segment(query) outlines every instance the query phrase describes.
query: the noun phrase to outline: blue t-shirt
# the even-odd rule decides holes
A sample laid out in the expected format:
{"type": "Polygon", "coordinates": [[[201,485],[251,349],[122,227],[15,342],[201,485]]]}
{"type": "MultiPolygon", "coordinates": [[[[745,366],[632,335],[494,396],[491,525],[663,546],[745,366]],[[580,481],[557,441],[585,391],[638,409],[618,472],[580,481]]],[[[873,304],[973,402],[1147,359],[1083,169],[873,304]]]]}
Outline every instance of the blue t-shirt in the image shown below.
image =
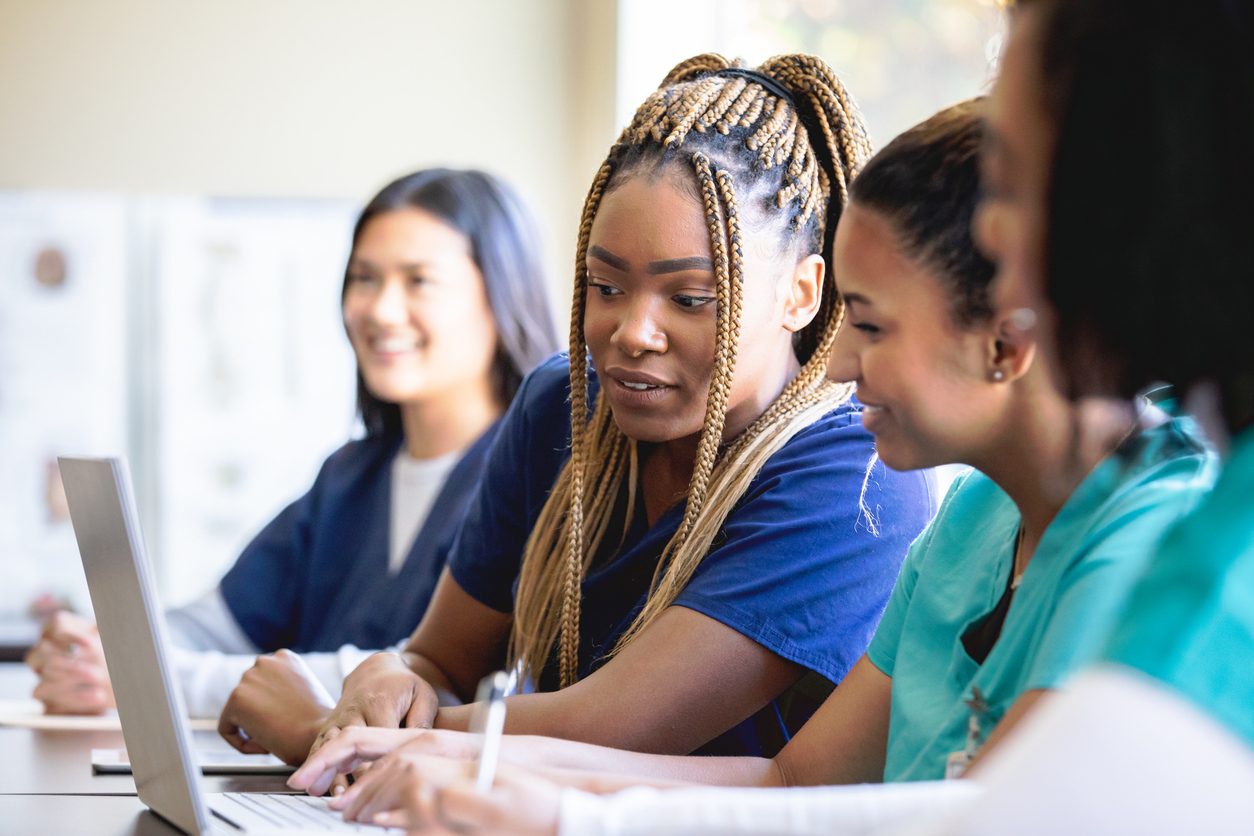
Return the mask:
{"type": "Polygon", "coordinates": [[[1254,428],[1238,436],[1213,492],[1194,513],[1168,534],[1134,591],[1105,651],[1106,658],[1142,671],[1167,684],[1254,746],[1254,428]]]}
{"type": "Polygon", "coordinates": [[[219,586],[226,604],[246,634],[258,647],[270,652],[284,647],[300,652],[333,651],[348,643],[363,648],[385,648],[408,636],[422,619],[448,555],[459,523],[485,465],[489,449],[501,425],[498,421],[468,448],[446,479],[398,574],[392,575],[388,567],[392,485],[391,466],[402,444],[401,436],[371,437],[347,443],[325,461],[311,489],[272,520],[244,550],[219,586]]]}
{"type": "MultiPolygon", "coordinates": [[[[877,463],[867,478],[874,440],[861,424],[859,404],[850,401],[797,434],[767,462],[728,517],[711,550],[675,603],[716,619],[815,674],[703,748],[701,753],[771,756],[781,748],[864,651],[878,621],[909,543],[925,526],[934,508],[927,473],[896,473],[877,463]],[[865,480],[870,520],[858,508],[865,480]]],[[[570,452],[569,363],[561,354],[540,366],[525,380],[508,414],[448,565],[453,577],[472,597],[499,612],[511,613],[525,542],[570,452]]],[[[578,674],[583,678],[596,670],[644,604],[658,559],[683,518],[684,502],[668,510],[650,528],[640,501],[622,547],[612,561],[595,563],[584,580],[578,674]]],[[[538,690],[557,690],[557,666],[548,665],[538,678],[538,690]]],[[[599,389],[594,379],[589,385],[589,402],[594,403],[599,389]]]]}
{"type": "Polygon", "coordinates": [[[977,470],[954,482],[934,522],[912,547],[867,656],[876,667],[893,678],[885,781],[927,780],[944,778],[947,755],[965,750],[971,717],[976,717],[982,741],[1020,695],[1031,689],[1053,688],[1097,655],[1125,598],[1165,530],[1189,511],[1211,486],[1217,468],[1214,456],[1206,451],[1189,419],[1176,419],[1128,440],[1077,487],[1045,532],[1011,600],[999,637],[981,664],[970,656],[961,638],[988,617],[1008,588],[1021,514],[1008,495],[977,470]]]}

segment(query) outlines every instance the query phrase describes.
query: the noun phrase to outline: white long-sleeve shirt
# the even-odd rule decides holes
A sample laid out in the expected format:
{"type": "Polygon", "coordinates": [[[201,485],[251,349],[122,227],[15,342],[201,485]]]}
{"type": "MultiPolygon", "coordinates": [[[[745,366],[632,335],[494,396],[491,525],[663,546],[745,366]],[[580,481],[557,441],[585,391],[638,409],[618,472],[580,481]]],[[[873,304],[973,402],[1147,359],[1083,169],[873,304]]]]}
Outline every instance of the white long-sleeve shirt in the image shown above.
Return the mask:
{"type": "Polygon", "coordinates": [[[730,834],[762,836],[865,836],[888,833],[920,817],[940,814],[971,803],[981,789],[972,781],[953,780],[909,783],[775,789],[704,787],[667,790],[639,787],[608,795],[595,795],[572,789],[564,790],[561,800],[560,836],[702,836],[706,834],[730,834]]]}
{"type": "MultiPolygon", "coordinates": [[[[174,665],[181,683],[189,715],[193,717],[217,717],[233,689],[263,651],[249,639],[232,615],[219,590],[215,589],[190,605],[166,612],[166,616],[174,649],[174,665]]],[[[301,658],[326,691],[326,696],[333,702],[339,699],[344,678],[375,650],[363,650],[351,645],[346,645],[333,652],[303,653],[301,658]]]]}

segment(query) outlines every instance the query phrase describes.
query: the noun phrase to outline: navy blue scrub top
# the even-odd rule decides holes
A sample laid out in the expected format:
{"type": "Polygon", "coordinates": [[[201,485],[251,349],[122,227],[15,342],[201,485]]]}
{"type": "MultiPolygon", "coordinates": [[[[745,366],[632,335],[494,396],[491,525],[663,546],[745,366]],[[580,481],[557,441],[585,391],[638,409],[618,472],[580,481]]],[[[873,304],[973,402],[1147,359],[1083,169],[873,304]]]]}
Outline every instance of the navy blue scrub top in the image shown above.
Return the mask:
{"type": "MultiPolygon", "coordinates": [[[[765,708],[698,750],[702,754],[773,756],[801,726],[868,647],[909,546],[936,510],[928,472],[897,473],[877,463],[866,478],[875,443],[861,423],[861,405],[853,399],[797,434],[767,462],[728,517],[714,545],[675,603],[714,618],[812,673],[765,708]],[[866,479],[865,504],[874,516],[876,534],[858,505],[866,479]]],[[[499,612],[511,613],[525,541],[570,452],[569,366],[567,356],[558,354],[533,371],[523,383],[507,415],[449,561],[451,576],[475,599],[499,612]]],[[[595,671],[643,606],[659,558],[683,518],[684,502],[670,509],[650,528],[640,501],[623,545],[613,557],[595,560],[582,586],[579,677],[595,671]]],[[[548,664],[535,685],[541,692],[558,689],[557,664],[548,664]]],[[[591,380],[588,401],[593,404],[600,387],[591,380]]]]}
{"type": "Polygon", "coordinates": [[[444,566],[461,519],[483,471],[492,444],[502,423],[498,421],[474,442],[450,472],[397,576],[388,572],[392,463],[404,440],[397,434],[349,442],[326,459],[310,491],[283,510],[245,549],[219,586],[229,609],[250,639],[266,652],[285,647],[299,652],[333,651],[348,643],[368,650],[387,647],[408,636],[422,619],[444,566]]]}

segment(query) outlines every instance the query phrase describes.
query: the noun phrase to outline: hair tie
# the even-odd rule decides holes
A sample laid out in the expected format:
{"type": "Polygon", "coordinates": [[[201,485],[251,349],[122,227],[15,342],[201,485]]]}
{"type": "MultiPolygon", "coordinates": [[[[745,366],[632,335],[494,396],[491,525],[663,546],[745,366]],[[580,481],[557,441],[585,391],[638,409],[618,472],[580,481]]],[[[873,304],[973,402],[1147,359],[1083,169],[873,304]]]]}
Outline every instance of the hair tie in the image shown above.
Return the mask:
{"type": "Polygon", "coordinates": [[[757,84],[777,97],[785,100],[796,109],[796,103],[791,92],[777,80],[757,70],[732,67],[717,71],[714,75],[725,77],[740,77],[757,84]]]}

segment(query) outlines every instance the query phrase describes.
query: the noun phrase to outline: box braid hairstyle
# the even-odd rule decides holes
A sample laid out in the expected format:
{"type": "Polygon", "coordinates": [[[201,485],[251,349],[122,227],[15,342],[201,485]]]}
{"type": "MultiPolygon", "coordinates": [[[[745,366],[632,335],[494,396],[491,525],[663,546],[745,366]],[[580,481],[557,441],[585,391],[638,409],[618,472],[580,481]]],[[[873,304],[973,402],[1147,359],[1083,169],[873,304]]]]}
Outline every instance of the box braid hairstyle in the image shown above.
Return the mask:
{"type": "Polygon", "coordinates": [[[509,653],[510,663],[535,680],[557,652],[563,689],[577,679],[582,580],[609,527],[615,503],[627,483],[627,522],[632,518],[639,469],[636,444],[616,427],[608,399],[599,397],[594,414],[588,419],[588,355],[583,333],[587,282],[586,258],[591,228],[603,196],[633,174],[665,171],[698,196],[706,217],[717,283],[715,357],[704,422],[682,522],[660,558],[646,603],[609,655],[620,652],[672,604],[693,575],[733,507],[767,460],[796,434],[850,398],[852,386],[827,381],[824,368],[844,311],[829,272],[816,319],[794,337],[794,349],[803,368],[765,412],[727,446],[723,444],[724,419],[737,355],[742,305],[744,222],[784,242],[800,258],[818,251],[829,261],[832,237],[853,176],[870,155],[870,143],[857,107],[828,65],[811,55],[778,55],[755,69],[706,53],[677,65],[639,109],[597,173],[584,205],[578,239],[570,337],[571,453],[527,541],[521,570],[509,653]]]}

